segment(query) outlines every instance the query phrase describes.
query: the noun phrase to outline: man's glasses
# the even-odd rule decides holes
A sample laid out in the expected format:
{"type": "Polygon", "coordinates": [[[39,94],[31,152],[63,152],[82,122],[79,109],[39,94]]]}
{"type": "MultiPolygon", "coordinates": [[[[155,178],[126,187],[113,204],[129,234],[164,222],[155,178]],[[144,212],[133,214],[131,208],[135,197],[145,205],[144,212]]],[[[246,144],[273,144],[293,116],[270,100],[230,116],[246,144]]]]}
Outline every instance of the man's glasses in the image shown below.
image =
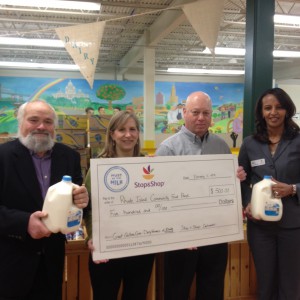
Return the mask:
{"type": "Polygon", "coordinates": [[[196,110],[190,110],[189,112],[195,117],[199,117],[199,116],[201,113],[204,118],[209,118],[211,116],[211,112],[209,111],[201,111],[203,112],[196,110]]]}

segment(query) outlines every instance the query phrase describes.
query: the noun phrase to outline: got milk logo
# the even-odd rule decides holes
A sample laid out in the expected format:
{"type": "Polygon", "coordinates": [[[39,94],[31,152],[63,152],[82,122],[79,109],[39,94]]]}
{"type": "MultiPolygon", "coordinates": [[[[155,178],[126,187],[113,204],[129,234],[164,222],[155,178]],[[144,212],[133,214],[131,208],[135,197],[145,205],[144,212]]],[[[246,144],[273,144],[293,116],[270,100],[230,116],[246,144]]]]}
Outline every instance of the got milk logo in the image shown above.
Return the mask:
{"type": "Polygon", "coordinates": [[[107,170],[104,177],[104,181],[105,185],[110,191],[115,192],[120,192],[124,190],[128,186],[129,182],[129,174],[123,167],[115,166],[107,170]]]}
{"type": "Polygon", "coordinates": [[[152,170],[149,164],[147,168],[143,167],[143,171],[144,173],[143,178],[149,180],[153,178],[154,176],[154,174],[150,174],[155,170],[153,168],[152,170]]]}

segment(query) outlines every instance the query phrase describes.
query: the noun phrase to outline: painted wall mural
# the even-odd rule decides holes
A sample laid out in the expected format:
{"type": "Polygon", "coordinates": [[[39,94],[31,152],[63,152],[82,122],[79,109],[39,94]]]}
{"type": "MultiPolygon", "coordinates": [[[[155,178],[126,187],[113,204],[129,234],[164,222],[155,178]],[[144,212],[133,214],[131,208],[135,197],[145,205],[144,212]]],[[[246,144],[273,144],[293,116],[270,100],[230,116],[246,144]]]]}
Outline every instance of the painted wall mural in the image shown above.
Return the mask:
{"type": "MultiPolygon", "coordinates": [[[[85,114],[85,107],[93,107],[96,115],[99,106],[104,107],[106,114],[112,114],[115,106],[119,107],[123,110],[128,109],[134,110],[143,125],[144,108],[143,81],[137,81],[95,80],[93,89],[90,88],[85,79],[55,78],[13,77],[0,77],[0,133],[17,133],[16,111],[23,102],[42,99],[53,105],[58,114],[80,115],[85,114]]],[[[215,133],[229,133],[234,143],[237,136],[242,134],[243,122],[243,83],[219,83],[155,82],[155,133],[169,134],[177,132],[184,123],[182,110],[188,95],[192,92],[200,90],[210,94],[213,104],[213,121],[210,130],[215,133]]]]}

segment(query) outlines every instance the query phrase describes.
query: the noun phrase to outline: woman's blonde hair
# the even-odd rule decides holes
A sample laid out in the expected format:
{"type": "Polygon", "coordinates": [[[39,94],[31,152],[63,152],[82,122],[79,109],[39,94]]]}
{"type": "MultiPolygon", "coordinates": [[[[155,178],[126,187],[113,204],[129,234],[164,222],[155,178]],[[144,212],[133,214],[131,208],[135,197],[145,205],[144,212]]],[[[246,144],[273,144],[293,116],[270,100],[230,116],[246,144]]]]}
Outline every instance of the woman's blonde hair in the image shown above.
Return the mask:
{"type": "MultiPolygon", "coordinates": [[[[116,146],[111,136],[114,131],[119,128],[123,126],[128,120],[128,119],[132,118],[135,122],[137,130],[140,132],[140,123],[137,117],[134,113],[127,111],[121,111],[114,115],[113,115],[109,123],[106,133],[106,139],[104,148],[102,151],[99,155],[99,157],[103,157],[110,158],[116,157],[116,146]]],[[[140,139],[139,136],[137,142],[134,147],[133,156],[134,157],[140,156],[140,139]]]]}

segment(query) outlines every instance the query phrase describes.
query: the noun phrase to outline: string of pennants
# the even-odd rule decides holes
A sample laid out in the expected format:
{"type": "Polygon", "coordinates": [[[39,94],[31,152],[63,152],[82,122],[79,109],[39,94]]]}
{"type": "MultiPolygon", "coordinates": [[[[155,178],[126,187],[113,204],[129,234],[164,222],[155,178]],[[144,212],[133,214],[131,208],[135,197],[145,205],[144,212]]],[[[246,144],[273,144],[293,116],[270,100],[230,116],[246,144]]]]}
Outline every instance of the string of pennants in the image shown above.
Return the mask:
{"type": "MultiPolygon", "coordinates": [[[[97,22],[54,29],[58,36],[63,43],[66,49],[76,64],[79,68],[81,73],[92,89],[93,87],[94,77],[97,63],[100,52],[101,43],[105,25],[110,20],[97,22]]],[[[181,7],[186,17],[197,34],[204,44],[214,53],[214,49],[216,45],[219,31],[221,18],[223,13],[224,4],[224,0],[200,0],[187,4],[186,4],[181,7]]],[[[135,17],[140,15],[134,15],[129,17],[135,17]]]]}

